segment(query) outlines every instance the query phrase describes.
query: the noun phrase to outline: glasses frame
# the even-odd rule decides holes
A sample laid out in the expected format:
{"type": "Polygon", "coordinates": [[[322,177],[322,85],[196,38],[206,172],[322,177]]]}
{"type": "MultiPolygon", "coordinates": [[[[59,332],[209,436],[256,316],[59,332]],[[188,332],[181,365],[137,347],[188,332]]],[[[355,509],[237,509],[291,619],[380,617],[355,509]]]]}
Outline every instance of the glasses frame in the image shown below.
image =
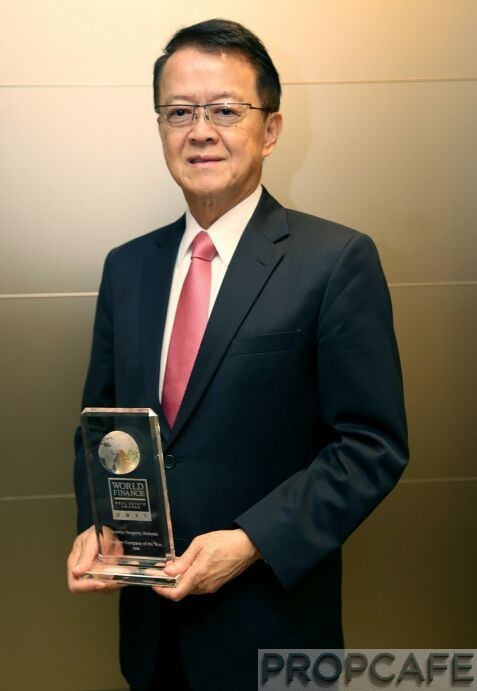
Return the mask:
{"type": "Polygon", "coordinates": [[[265,112],[271,112],[269,108],[258,107],[246,102],[215,102],[203,104],[160,104],[154,108],[158,118],[159,123],[172,128],[180,128],[193,125],[194,121],[199,120],[198,109],[202,107],[206,120],[215,126],[222,127],[230,127],[236,125],[244,119],[249,110],[257,110],[265,112]],[[221,106],[228,107],[237,105],[243,106],[247,106],[239,120],[229,124],[223,123],[216,123],[210,118],[208,108],[212,106],[221,106]],[[161,109],[170,107],[182,108],[193,108],[191,120],[180,124],[174,124],[162,118],[161,109]]]}

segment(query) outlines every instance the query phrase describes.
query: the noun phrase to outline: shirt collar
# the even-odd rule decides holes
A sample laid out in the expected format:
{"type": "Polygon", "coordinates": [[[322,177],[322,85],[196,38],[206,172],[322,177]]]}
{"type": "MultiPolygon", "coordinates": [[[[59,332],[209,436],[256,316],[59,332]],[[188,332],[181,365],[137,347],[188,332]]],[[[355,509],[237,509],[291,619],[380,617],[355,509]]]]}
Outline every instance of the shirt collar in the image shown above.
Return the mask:
{"type": "MultiPolygon", "coordinates": [[[[228,266],[239,241],[259,202],[262,192],[262,188],[260,184],[255,191],[215,221],[207,230],[213,242],[219,256],[224,265],[228,266]]],[[[176,263],[178,267],[187,254],[191,253],[191,245],[196,235],[204,230],[195,219],[188,209],[186,215],[186,228],[179,247],[176,263]]]]}

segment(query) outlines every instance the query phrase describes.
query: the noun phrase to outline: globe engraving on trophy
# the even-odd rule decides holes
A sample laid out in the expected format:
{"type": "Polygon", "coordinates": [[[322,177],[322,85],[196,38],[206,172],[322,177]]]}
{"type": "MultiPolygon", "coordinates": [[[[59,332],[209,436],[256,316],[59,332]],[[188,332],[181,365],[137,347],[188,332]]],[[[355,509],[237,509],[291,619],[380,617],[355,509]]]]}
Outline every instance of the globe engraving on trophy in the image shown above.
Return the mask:
{"type": "Polygon", "coordinates": [[[121,475],[129,473],[136,469],[140,460],[140,453],[139,448],[134,438],[125,432],[116,430],[109,433],[104,436],[99,446],[98,455],[102,465],[109,471],[117,475],[121,475]]]}

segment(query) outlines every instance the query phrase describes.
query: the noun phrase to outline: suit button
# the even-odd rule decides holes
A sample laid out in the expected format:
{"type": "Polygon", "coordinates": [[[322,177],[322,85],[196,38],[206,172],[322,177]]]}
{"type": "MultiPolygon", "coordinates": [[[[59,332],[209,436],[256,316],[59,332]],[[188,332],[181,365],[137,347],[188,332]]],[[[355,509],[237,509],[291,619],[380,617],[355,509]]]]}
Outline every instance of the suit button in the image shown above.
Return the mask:
{"type": "Polygon", "coordinates": [[[173,469],[176,463],[176,460],[174,456],[175,455],[169,454],[167,456],[166,454],[164,461],[164,465],[167,470],[173,469]]]}

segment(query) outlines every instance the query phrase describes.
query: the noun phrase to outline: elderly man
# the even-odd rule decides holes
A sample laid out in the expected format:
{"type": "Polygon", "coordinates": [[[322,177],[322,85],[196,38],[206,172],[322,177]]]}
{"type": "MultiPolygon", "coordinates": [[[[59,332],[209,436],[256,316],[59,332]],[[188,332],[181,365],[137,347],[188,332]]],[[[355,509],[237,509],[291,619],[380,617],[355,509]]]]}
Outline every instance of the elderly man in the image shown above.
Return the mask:
{"type": "MultiPolygon", "coordinates": [[[[87,406],[152,407],[159,415],[178,560],[168,567],[169,575],[183,574],[177,589],[128,587],[121,591],[121,658],[123,671],[133,690],[247,691],[256,687],[257,648],[342,648],[340,547],[349,535],[395,485],[408,459],[399,359],[394,336],[389,295],[375,248],[369,237],[325,220],[282,208],[260,184],[263,160],[272,153],[282,129],[279,76],[259,38],[237,23],[214,19],[178,31],[155,64],[154,91],[159,131],[168,168],[184,194],[188,210],[178,221],[112,250],[106,261],[98,302],[91,359],[83,400],[87,406]]],[[[82,450],[78,435],[76,473],[80,531],[69,559],[69,585],[74,593],[119,587],[81,579],[96,554],[82,450]]]]}

